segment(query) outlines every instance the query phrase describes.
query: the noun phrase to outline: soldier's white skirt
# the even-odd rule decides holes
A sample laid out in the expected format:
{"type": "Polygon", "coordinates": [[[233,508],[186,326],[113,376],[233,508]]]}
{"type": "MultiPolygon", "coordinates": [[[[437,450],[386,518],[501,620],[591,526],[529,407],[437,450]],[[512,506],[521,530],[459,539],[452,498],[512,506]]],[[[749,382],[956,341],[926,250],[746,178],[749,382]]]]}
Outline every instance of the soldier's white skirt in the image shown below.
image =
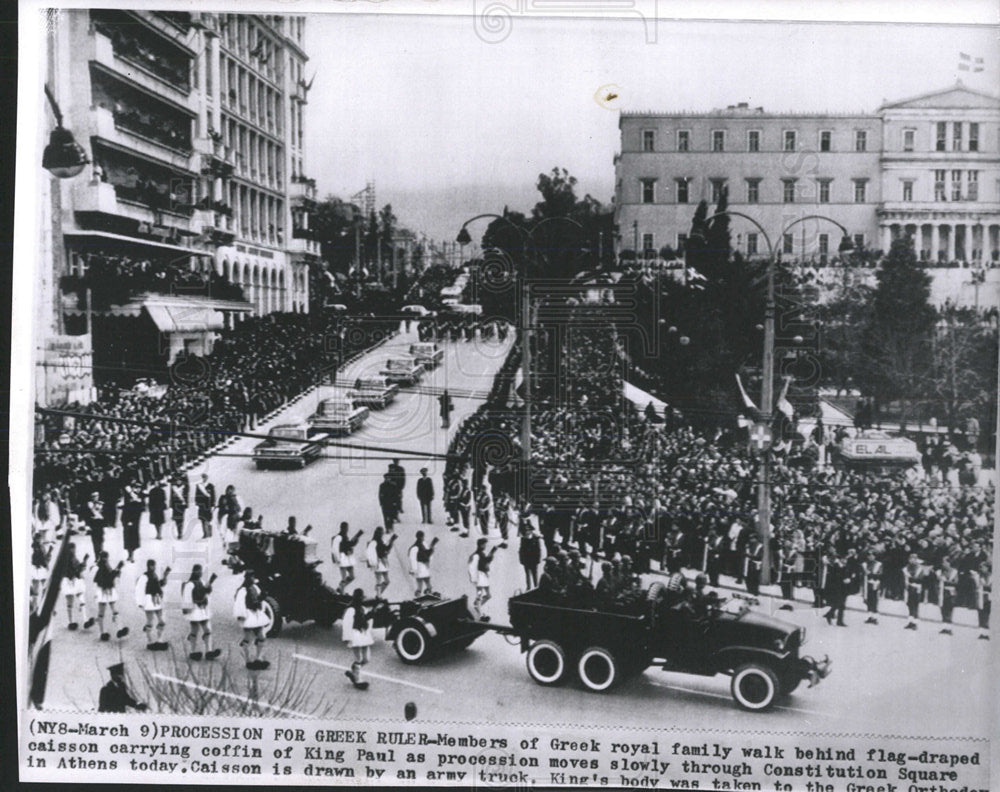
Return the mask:
{"type": "Polygon", "coordinates": [[[243,629],[254,629],[268,626],[269,620],[262,608],[257,610],[246,609],[242,624],[243,629]]]}
{"type": "Polygon", "coordinates": [[[48,568],[39,566],[32,566],[32,581],[43,582],[47,580],[49,575],[48,568]]]}
{"type": "Polygon", "coordinates": [[[370,619],[367,627],[363,630],[357,630],[353,628],[354,614],[354,607],[349,607],[344,614],[342,624],[343,639],[351,648],[364,647],[373,645],[374,639],[370,619]]]}
{"type": "Polygon", "coordinates": [[[480,571],[477,574],[477,578],[476,583],[477,587],[489,587],[490,583],[488,573],[480,571]]]}
{"type": "Polygon", "coordinates": [[[416,565],[415,577],[418,579],[426,579],[430,577],[430,572],[429,567],[426,563],[418,562],[416,565]]]}
{"type": "Polygon", "coordinates": [[[375,571],[381,573],[387,573],[389,570],[386,561],[380,558],[379,557],[376,567],[375,571]]]}
{"type": "Polygon", "coordinates": [[[206,606],[194,606],[185,616],[189,622],[207,622],[211,617],[210,609],[206,606]]]}
{"type": "Polygon", "coordinates": [[[339,567],[342,569],[353,568],[355,564],[355,558],[353,553],[340,553],[339,567]]]}
{"type": "Polygon", "coordinates": [[[85,581],[81,578],[64,578],[61,584],[61,594],[64,596],[81,596],[85,594],[86,590],[85,581]]]}
{"type": "Polygon", "coordinates": [[[98,604],[116,604],[119,598],[117,588],[107,589],[100,589],[99,587],[97,599],[98,604]]]}
{"type": "Polygon", "coordinates": [[[162,610],[162,598],[148,594],[144,594],[140,607],[147,612],[156,612],[162,610]]]}

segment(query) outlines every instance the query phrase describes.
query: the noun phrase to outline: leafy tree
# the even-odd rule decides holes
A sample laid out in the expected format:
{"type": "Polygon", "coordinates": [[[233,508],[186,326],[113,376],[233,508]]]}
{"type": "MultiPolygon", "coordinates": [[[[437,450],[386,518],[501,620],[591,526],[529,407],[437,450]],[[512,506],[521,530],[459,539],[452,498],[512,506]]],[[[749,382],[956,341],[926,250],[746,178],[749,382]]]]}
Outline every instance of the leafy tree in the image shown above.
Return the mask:
{"type": "Polygon", "coordinates": [[[932,364],[932,343],[936,314],[929,301],[931,277],[918,264],[912,241],[908,236],[895,239],[877,274],[877,283],[871,302],[871,309],[861,342],[863,389],[885,401],[901,400],[905,420],[907,400],[918,395],[923,391],[932,364]]]}

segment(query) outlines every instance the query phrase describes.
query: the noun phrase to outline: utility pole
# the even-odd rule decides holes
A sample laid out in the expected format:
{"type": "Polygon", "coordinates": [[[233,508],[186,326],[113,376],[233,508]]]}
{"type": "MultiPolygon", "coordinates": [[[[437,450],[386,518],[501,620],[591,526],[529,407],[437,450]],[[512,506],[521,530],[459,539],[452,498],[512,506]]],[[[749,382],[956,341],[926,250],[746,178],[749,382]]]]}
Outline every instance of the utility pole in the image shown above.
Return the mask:
{"type": "MultiPolygon", "coordinates": [[[[775,301],[774,276],[775,254],[772,250],[768,260],[767,277],[767,291],[764,330],[763,373],[761,404],[761,422],[769,433],[773,427],[773,389],[775,333],[775,301]]],[[[761,578],[761,585],[769,585],[771,581],[771,493],[770,478],[772,437],[767,445],[761,449],[761,462],[758,473],[758,528],[763,547],[761,578]]]]}

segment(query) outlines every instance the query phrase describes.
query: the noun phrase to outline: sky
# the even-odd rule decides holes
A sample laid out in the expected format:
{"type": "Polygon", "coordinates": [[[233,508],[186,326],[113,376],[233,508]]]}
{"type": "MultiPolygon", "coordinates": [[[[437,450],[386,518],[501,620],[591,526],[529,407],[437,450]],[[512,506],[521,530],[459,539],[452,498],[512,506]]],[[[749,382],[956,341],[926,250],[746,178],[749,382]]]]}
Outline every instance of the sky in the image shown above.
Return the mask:
{"type": "Polygon", "coordinates": [[[502,42],[486,42],[469,16],[395,16],[383,13],[311,14],[306,23],[307,79],[316,74],[306,114],[307,172],[317,179],[320,194],[348,198],[374,179],[379,207],[390,202],[401,223],[434,239],[453,241],[460,224],[476,213],[502,210],[503,206],[527,212],[538,198],[534,187],[538,174],[562,166],[578,179],[577,191],[610,203],[614,183],[613,157],[619,149],[618,110],[708,110],[744,101],[769,111],[875,111],[884,100],[894,101],[952,85],[960,76],[969,87],[994,93],[1000,82],[996,28],[935,25],[756,23],[554,19],[523,14],[513,17],[502,42]],[[984,59],[985,70],[978,74],[956,70],[960,51],[984,59]],[[611,92],[619,98],[603,104],[594,99],[611,92]]]}

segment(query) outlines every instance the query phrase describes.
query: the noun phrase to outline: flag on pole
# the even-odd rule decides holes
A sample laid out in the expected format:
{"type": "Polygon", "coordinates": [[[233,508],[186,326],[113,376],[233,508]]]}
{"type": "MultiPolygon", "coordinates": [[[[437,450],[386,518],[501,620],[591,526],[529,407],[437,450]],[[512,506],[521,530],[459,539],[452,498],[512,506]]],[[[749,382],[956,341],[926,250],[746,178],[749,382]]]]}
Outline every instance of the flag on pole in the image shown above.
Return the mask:
{"type": "Polygon", "coordinates": [[[959,55],[958,70],[964,71],[981,72],[984,70],[984,59],[981,57],[973,57],[966,53],[960,51],[959,55]]]}
{"type": "Polygon", "coordinates": [[[51,570],[42,603],[38,611],[30,614],[28,630],[29,674],[30,683],[29,703],[36,708],[41,708],[44,700],[49,663],[50,649],[49,628],[61,588],[61,582],[68,565],[69,555],[68,547],[71,530],[67,527],[51,570]]]}
{"type": "Polygon", "coordinates": [[[787,394],[792,377],[786,375],[781,393],[777,399],[776,406],[782,413],[786,415],[789,421],[793,420],[794,409],[787,398],[787,394]]]}

